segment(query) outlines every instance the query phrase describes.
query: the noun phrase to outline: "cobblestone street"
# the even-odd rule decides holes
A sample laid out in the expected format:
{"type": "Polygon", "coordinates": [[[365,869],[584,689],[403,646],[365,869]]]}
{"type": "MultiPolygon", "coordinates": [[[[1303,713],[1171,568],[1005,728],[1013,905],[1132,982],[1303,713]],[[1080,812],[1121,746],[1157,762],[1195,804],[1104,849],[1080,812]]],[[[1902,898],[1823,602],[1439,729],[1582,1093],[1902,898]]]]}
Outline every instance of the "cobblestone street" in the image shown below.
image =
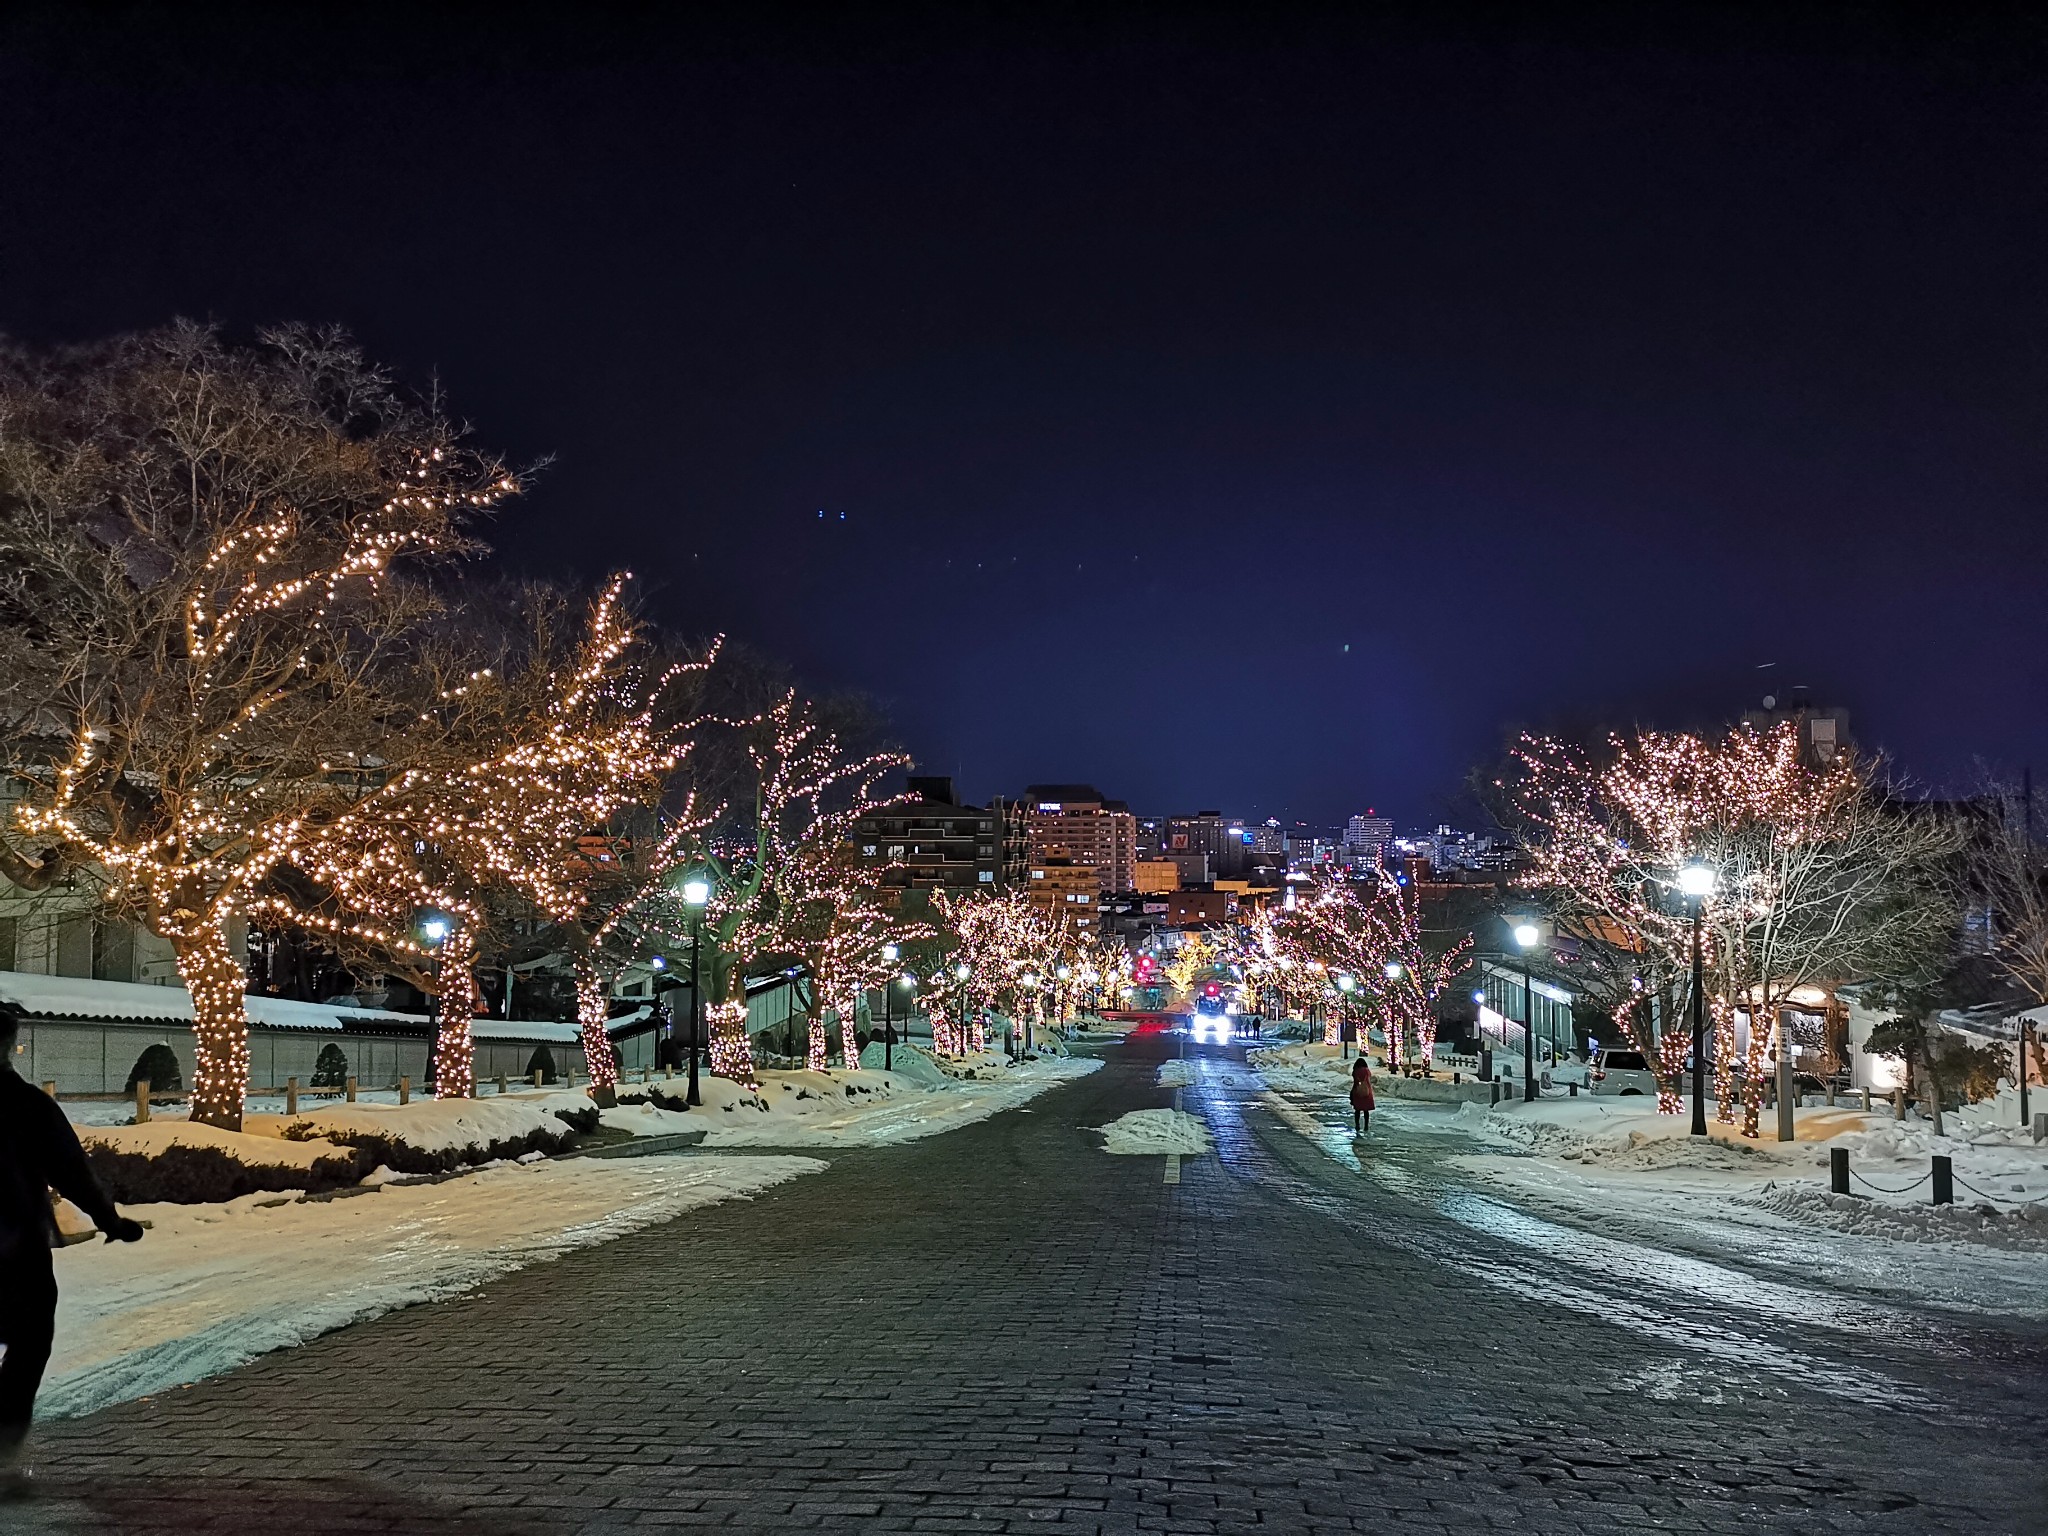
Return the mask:
{"type": "Polygon", "coordinates": [[[902,1148],[838,1156],[830,1172],[513,1275],[465,1297],[388,1316],[168,1396],[50,1427],[41,1440],[45,1498],[0,1520],[23,1530],[558,1533],[703,1526],[732,1530],[1200,1532],[1363,1530],[2021,1532],[2048,1530],[2044,1345],[2039,1329],[1967,1326],[1723,1269],[1554,1241],[1555,1228],[1517,1229],[1506,1208],[1459,1215],[1464,1194],[1415,1161],[1363,1180],[1278,1117],[1228,1051],[1212,1050],[1184,1104],[1210,1121],[1219,1155],[1187,1159],[1173,1184],[1160,1157],[1106,1157],[1087,1128],[1173,1099],[1153,1081],[1170,1039],[1117,1046],[1102,1071],[982,1124],[902,1148]]]}

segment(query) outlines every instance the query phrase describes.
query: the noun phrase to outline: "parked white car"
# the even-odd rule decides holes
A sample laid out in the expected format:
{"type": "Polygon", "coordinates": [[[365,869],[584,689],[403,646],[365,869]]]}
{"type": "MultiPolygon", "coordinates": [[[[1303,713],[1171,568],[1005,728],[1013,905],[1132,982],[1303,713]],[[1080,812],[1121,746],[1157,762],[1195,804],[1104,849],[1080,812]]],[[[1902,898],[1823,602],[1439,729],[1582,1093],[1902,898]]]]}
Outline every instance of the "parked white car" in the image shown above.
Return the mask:
{"type": "Polygon", "coordinates": [[[1655,1096],[1657,1091],[1656,1080],[1641,1052],[1630,1050],[1605,1050],[1600,1054],[1591,1071],[1590,1091],[1595,1096],[1655,1096]]]}

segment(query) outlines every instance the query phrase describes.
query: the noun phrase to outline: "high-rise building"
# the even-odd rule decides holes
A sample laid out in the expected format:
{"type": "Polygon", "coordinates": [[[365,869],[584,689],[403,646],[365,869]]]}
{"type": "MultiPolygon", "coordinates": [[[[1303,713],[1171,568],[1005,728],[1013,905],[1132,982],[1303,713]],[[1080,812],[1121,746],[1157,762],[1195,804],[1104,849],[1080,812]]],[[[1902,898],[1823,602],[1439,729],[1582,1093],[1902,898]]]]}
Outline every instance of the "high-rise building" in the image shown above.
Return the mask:
{"type": "Polygon", "coordinates": [[[1383,860],[1387,845],[1393,840],[1393,825],[1390,819],[1380,816],[1372,809],[1350,817],[1343,838],[1343,845],[1346,856],[1356,862],[1378,863],[1383,860]]]}
{"type": "Polygon", "coordinates": [[[1253,829],[1252,851],[1259,855],[1285,854],[1287,840],[1285,830],[1279,820],[1270,818],[1253,829]]]}
{"type": "Polygon", "coordinates": [[[1091,786],[1074,784],[1030,785],[1025,795],[1030,861],[1036,866],[1064,859],[1095,869],[1098,893],[1125,892],[1136,888],[1137,820],[1125,803],[1106,799],[1091,786]]]}
{"type": "Polygon", "coordinates": [[[1063,916],[1075,938],[1089,938],[1099,931],[1100,921],[1099,905],[1103,894],[1097,873],[1092,865],[1067,856],[1051,856],[1031,860],[1025,887],[1032,905],[1056,917],[1063,916]]]}
{"type": "Polygon", "coordinates": [[[851,835],[856,856],[865,864],[882,867],[879,879],[885,900],[895,901],[907,889],[943,888],[958,894],[971,890],[996,890],[1022,883],[1026,874],[1021,826],[1012,834],[1007,823],[1022,820],[1013,807],[999,802],[987,809],[959,803],[950,777],[912,777],[905,798],[871,811],[856,820],[851,835]]]}

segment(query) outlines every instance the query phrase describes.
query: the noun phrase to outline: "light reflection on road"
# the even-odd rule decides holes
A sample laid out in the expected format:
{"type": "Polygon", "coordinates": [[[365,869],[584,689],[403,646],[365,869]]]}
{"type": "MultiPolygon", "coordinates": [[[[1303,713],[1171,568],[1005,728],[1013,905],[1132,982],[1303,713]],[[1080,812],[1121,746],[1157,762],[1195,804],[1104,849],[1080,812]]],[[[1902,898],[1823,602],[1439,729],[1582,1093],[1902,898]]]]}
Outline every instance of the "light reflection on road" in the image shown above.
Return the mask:
{"type": "Polygon", "coordinates": [[[1827,1332],[1909,1345],[1918,1353],[1965,1357],[1973,1351],[1939,1323],[1907,1310],[1758,1276],[1731,1266],[1548,1221],[1454,1182],[1438,1164],[1451,1142],[1410,1124],[1398,1141],[1386,1135],[1386,1112],[1375,1113],[1380,1128],[1365,1140],[1354,1139],[1342,1101],[1319,1104],[1302,1096],[1271,1090],[1243,1063],[1219,1054],[1189,1052],[1198,1079],[1184,1090],[1185,1108],[1206,1118],[1223,1168],[1384,1244],[1394,1245],[1537,1304],[1572,1311],[1639,1334],[1663,1347],[1680,1346],[1714,1361],[1717,1373],[1731,1367],[1858,1402],[1893,1407],[1925,1405],[1923,1393],[1893,1376],[1813,1352],[1827,1332]],[[1256,1107],[1317,1148],[1330,1162],[1444,1218],[1443,1222],[1386,1223],[1349,1197],[1296,1174],[1262,1143],[1247,1114],[1256,1107]]]}

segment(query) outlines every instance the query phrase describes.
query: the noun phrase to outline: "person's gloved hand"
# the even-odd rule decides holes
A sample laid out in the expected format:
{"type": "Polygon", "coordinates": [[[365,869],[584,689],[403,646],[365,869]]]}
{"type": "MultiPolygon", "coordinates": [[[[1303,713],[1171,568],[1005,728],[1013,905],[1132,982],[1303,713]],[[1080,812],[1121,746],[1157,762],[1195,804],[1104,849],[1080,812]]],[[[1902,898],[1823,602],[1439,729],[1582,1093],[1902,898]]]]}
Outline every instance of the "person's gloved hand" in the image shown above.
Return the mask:
{"type": "Polygon", "coordinates": [[[116,1217],[112,1223],[103,1229],[108,1242],[134,1242],[140,1240],[145,1230],[138,1221],[125,1217],[116,1217]]]}

